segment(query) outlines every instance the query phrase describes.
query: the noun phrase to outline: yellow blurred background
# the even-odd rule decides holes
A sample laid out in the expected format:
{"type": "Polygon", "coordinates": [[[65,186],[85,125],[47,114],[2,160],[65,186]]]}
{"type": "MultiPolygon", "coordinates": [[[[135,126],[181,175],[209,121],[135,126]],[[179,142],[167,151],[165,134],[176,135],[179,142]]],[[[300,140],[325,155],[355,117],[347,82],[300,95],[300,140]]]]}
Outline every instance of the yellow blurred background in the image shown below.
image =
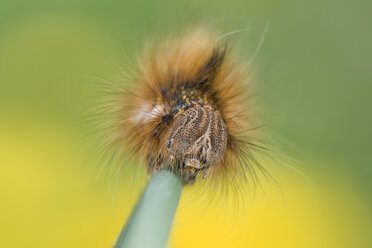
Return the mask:
{"type": "Polygon", "coordinates": [[[251,31],[240,36],[241,49],[247,48],[247,59],[257,46],[265,26],[269,23],[269,29],[256,60],[258,82],[262,85],[262,98],[273,130],[294,143],[302,155],[295,155],[302,163],[293,163],[304,175],[282,165],[266,164],[269,170],[280,184],[281,189],[264,184],[264,190],[257,190],[254,198],[250,188],[241,190],[248,197],[244,205],[236,205],[233,198],[223,199],[207,207],[208,199],[192,197],[201,185],[184,190],[169,241],[169,247],[372,247],[371,171],[368,153],[371,139],[371,89],[370,54],[371,35],[367,26],[372,20],[367,14],[370,4],[362,1],[353,3],[336,1],[202,1],[162,1],[152,2],[86,1],[82,0],[57,2],[37,1],[0,1],[0,247],[111,247],[147,181],[145,172],[134,181],[129,170],[122,170],[118,182],[108,175],[98,176],[100,164],[87,158],[87,150],[94,145],[93,141],[80,138],[86,127],[77,124],[84,116],[86,108],[95,104],[95,86],[104,80],[116,78],[120,73],[120,66],[126,57],[138,53],[144,41],[152,37],[160,38],[165,32],[208,21],[225,32],[249,26],[251,31]]]}

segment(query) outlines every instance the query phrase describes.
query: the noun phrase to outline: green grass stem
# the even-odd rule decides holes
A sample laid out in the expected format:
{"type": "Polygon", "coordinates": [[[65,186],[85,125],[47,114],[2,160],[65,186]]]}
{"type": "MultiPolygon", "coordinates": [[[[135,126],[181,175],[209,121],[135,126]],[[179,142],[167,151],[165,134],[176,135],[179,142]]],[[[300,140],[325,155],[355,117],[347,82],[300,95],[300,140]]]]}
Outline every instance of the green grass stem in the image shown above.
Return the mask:
{"type": "Polygon", "coordinates": [[[169,233],[177,207],[181,193],[182,187],[182,182],[178,175],[168,170],[161,170],[153,174],[144,192],[122,230],[114,248],[165,248],[169,233]]]}

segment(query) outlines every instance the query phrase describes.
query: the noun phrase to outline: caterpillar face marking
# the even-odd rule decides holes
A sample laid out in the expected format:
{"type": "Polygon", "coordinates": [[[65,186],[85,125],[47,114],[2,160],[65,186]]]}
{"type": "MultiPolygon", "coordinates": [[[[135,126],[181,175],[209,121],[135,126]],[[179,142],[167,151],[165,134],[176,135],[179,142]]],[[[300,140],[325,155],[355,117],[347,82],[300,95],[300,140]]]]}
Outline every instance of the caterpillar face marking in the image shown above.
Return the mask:
{"type": "Polygon", "coordinates": [[[218,43],[216,37],[206,30],[196,30],[180,38],[166,42],[163,47],[150,49],[140,61],[138,69],[133,78],[135,83],[132,93],[123,96],[123,107],[119,113],[119,131],[123,134],[115,141],[126,140],[133,149],[134,153],[146,160],[149,173],[165,168],[173,170],[181,176],[184,184],[193,184],[200,172],[204,177],[217,171],[224,171],[231,168],[236,169],[236,164],[246,163],[242,156],[248,153],[243,146],[249,142],[242,141],[242,131],[247,128],[247,119],[239,113],[245,112],[246,103],[242,97],[243,87],[245,81],[242,70],[232,62],[226,45],[218,43]]]}
{"type": "Polygon", "coordinates": [[[165,140],[167,143],[167,148],[173,158],[173,159],[183,161],[182,174],[185,174],[184,181],[189,184],[194,182],[196,175],[199,171],[206,171],[210,167],[215,165],[221,163],[226,151],[227,137],[227,133],[225,125],[220,115],[215,111],[209,107],[196,106],[187,109],[175,117],[165,136],[165,140]]]}

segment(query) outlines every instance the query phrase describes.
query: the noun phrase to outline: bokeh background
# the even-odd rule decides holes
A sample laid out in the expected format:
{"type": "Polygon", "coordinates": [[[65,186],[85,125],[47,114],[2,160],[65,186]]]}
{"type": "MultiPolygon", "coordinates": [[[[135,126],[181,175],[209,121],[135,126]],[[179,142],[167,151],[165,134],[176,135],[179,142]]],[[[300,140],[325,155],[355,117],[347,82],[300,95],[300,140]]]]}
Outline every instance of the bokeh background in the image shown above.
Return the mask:
{"type": "Polygon", "coordinates": [[[246,28],[250,30],[229,37],[241,46],[242,57],[250,58],[258,47],[264,30],[268,27],[263,43],[255,59],[256,79],[259,85],[259,96],[269,127],[278,138],[285,154],[299,161],[289,163],[302,174],[284,165],[269,164],[270,170],[280,184],[283,195],[275,187],[257,191],[255,197],[247,193],[247,204],[237,209],[233,201],[223,200],[206,208],[206,199],[194,200],[192,188],[184,191],[169,242],[170,247],[372,247],[372,169],[370,159],[372,135],[372,73],[371,66],[372,22],[370,1],[324,0],[304,1],[244,0],[216,1],[169,1],[67,0],[63,1],[29,0],[0,0],[0,247],[111,247],[147,180],[145,174],[132,181],[133,175],[123,169],[118,180],[113,180],[108,173],[98,176],[99,164],[87,156],[87,150],[96,144],[80,135],[86,131],[84,125],[76,125],[84,116],[84,111],[96,102],[95,88],[105,80],[115,80],[120,73],[126,57],[135,56],[146,40],[201,23],[211,24],[223,32],[246,28]]]}

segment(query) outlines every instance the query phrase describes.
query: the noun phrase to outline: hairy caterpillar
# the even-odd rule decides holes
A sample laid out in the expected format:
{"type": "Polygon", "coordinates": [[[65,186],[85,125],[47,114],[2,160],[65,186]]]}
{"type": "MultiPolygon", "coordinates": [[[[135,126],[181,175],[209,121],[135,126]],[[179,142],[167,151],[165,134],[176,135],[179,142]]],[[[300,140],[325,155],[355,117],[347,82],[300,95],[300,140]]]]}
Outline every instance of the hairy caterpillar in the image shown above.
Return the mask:
{"type": "Polygon", "coordinates": [[[217,35],[206,29],[196,29],[185,33],[182,37],[166,40],[162,45],[155,47],[148,47],[139,61],[136,71],[132,73],[130,80],[132,87],[130,91],[119,91],[119,108],[114,112],[116,123],[114,128],[118,134],[111,139],[111,144],[118,144],[127,143],[132,149],[134,154],[143,159],[147,164],[147,169],[149,173],[166,168],[179,174],[184,184],[193,184],[199,174],[212,179],[221,175],[245,173],[247,170],[254,180],[257,179],[255,167],[266,173],[264,168],[254,159],[253,152],[255,148],[263,149],[250,134],[250,130],[254,129],[254,118],[249,114],[251,113],[247,95],[253,91],[250,80],[249,70],[234,60],[229,46],[219,40],[217,35]]]}

